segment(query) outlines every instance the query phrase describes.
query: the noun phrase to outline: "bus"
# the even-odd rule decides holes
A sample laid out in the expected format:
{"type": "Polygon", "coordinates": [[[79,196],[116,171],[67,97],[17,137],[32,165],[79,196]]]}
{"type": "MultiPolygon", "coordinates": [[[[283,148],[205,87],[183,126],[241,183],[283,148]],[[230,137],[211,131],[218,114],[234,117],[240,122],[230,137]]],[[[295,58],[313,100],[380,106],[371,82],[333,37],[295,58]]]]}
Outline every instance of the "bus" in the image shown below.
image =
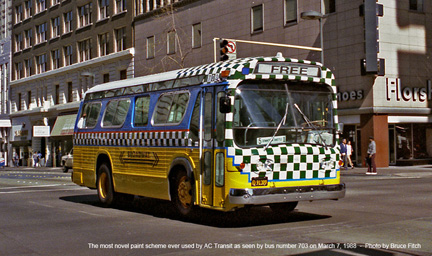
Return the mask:
{"type": "Polygon", "coordinates": [[[225,61],[167,72],[97,85],[87,91],[80,106],[74,131],[74,157],[72,179],[75,184],[95,189],[102,204],[109,206],[121,200],[125,194],[172,201],[173,209],[180,215],[189,215],[198,207],[229,211],[249,206],[270,206],[273,211],[288,212],[294,210],[299,201],[336,200],[345,196],[345,185],[340,180],[341,157],[338,143],[339,139],[335,80],[332,71],[317,62],[287,58],[279,54],[274,57],[252,57],[225,61]]]}

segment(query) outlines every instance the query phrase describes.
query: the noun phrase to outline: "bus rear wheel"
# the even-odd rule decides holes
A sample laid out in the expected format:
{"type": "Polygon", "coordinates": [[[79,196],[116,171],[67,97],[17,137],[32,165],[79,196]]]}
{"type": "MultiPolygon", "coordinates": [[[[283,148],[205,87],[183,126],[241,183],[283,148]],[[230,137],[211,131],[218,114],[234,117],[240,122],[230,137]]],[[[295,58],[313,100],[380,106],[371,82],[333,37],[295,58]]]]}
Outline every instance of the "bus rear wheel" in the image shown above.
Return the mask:
{"type": "Polygon", "coordinates": [[[291,212],[295,209],[298,204],[298,202],[288,202],[284,203],[280,203],[270,204],[270,209],[276,213],[287,213],[291,212]]]}
{"type": "Polygon", "coordinates": [[[191,214],[193,206],[193,189],[191,179],[187,175],[185,171],[180,171],[176,176],[174,185],[173,190],[173,201],[176,212],[183,216],[188,216],[191,214]]]}
{"type": "Polygon", "coordinates": [[[99,199],[102,204],[107,207],[112,205],[114,201],[115,193],[113,187],[112,177],[111,176],[110,169],[106,164],[102,164],[99,168],[98,172],[97,181],[97,190],[99,199]]]}

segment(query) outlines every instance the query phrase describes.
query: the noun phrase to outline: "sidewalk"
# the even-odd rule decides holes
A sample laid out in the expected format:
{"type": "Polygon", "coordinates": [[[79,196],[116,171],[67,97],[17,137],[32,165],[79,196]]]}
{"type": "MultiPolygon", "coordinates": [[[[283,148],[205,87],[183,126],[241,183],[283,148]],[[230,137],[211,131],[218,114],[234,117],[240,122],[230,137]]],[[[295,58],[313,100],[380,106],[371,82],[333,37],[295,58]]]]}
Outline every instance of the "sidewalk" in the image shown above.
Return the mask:
{"type": "MultiPolygon", "coordinates": [[[[432,165],[420,165],[416,166],[393,166],[377,168],[377,175],[367,175],[372,177],[375,176],[390,176],[395,175],[399,176],[404,174],[405,173],[409,173],[413,174],[418,173],[426,173],[424,174],[431,173],[432,176],[432,165]]],[[[342,176],[357,175],[365,175],[366,177],[366,173],[368,168],[366,167],[356,167],[353,169],[348,168],[348,170],[343,169],[341,170],[341,174],[342,176]]]]}
{"type": "Polygon", "coordinates": [[[34,167],[24,166],[21,166],[17,167],[6,167],[0,168],[0,171],[41,171],[48,172],[46,171],[53,172],[63,172],[63,167],[34,167]]]}

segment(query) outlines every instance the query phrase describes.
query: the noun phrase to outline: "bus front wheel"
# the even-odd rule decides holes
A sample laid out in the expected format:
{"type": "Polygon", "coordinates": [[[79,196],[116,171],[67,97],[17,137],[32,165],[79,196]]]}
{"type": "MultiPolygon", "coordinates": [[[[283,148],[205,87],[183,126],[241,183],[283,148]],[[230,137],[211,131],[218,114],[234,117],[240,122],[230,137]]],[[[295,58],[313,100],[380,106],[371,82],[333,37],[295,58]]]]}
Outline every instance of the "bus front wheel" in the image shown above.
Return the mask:
{"type": "Polygon", "coordinates": [[[191,214],[193,205],[193,189],[191,179],[187,175],[185,171],[179,171],[175,179],[175,185],[173,188],[173,200],[174,206],[176,211],[183,216],[187,216],[191,214]]]}
{"type": "Polygon", "coordinates": [[[106,164],[102,164],[99,169],[98,171],[97,184],[97,189],[98,195],[100,202],[105,206],[109,206],[113,204],[114,198],[115,193],[113,187],[112,177],[111,176],[110,169],[106,164]]]}

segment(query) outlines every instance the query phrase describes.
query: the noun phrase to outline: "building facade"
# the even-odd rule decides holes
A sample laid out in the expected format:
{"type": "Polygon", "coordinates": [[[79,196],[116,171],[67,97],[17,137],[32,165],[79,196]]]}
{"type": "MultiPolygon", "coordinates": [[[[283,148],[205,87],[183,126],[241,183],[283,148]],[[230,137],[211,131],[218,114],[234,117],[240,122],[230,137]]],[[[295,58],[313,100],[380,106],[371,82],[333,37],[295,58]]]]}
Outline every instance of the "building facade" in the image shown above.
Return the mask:
{"type": "MultiPolygon", "coordinates": [[[[219,60],[219,45],[213,38],[224,38],[320,47],[320,21],[302,19],[302,13],[312,10],[322,12],[324,64],[334,72],[337,83],[340,121],[344,124],[343,137],[353,142],[354,149],[353,158],[357,165],[364,165],[369,138],[373,136],[377,144],[377,165],[382,167],[397,164],[427,163],[432,157],[432,117],[431,113],[432,91],[432,5],[424,0],[292,0],[272,0],[240,1],[218,0],[191,0],[185,1],[135,0],[135,66],[136,76],[213,62],[215,57],[219,60]]],[[[278,51],[289,57],[320,61],[320,52],[241,43],[237,43],[237,57],[260,56],[274,56],[278,51]]]]}
{"type": "Polygon", "coordinates": [[[2,0],[0,3],[0,157],[5,159],[6,164],[8,161],[8,152],[10,151],[9,144],[9,139],[11,127],[11,123],[9,117],[10,110],[9,105],[9,83],[10,73],[11,51],[11,43],[12,13],[12,0],[2,0]]]}
{"type": "Polygon", "coordinates": [[[13,2],[12,59],[10,93],[12,132],[11,141],[13,153],[18,153],[22,165],[32,165],[32,153],[40,151],[47,166],[58,166],[61,155],[68,153],[72,148],[73,128],[80,102],[85,92],[94,85],[116,80],[134,77],[133,18],[133,1],[129,0],[18,0],[13,2]]]}

